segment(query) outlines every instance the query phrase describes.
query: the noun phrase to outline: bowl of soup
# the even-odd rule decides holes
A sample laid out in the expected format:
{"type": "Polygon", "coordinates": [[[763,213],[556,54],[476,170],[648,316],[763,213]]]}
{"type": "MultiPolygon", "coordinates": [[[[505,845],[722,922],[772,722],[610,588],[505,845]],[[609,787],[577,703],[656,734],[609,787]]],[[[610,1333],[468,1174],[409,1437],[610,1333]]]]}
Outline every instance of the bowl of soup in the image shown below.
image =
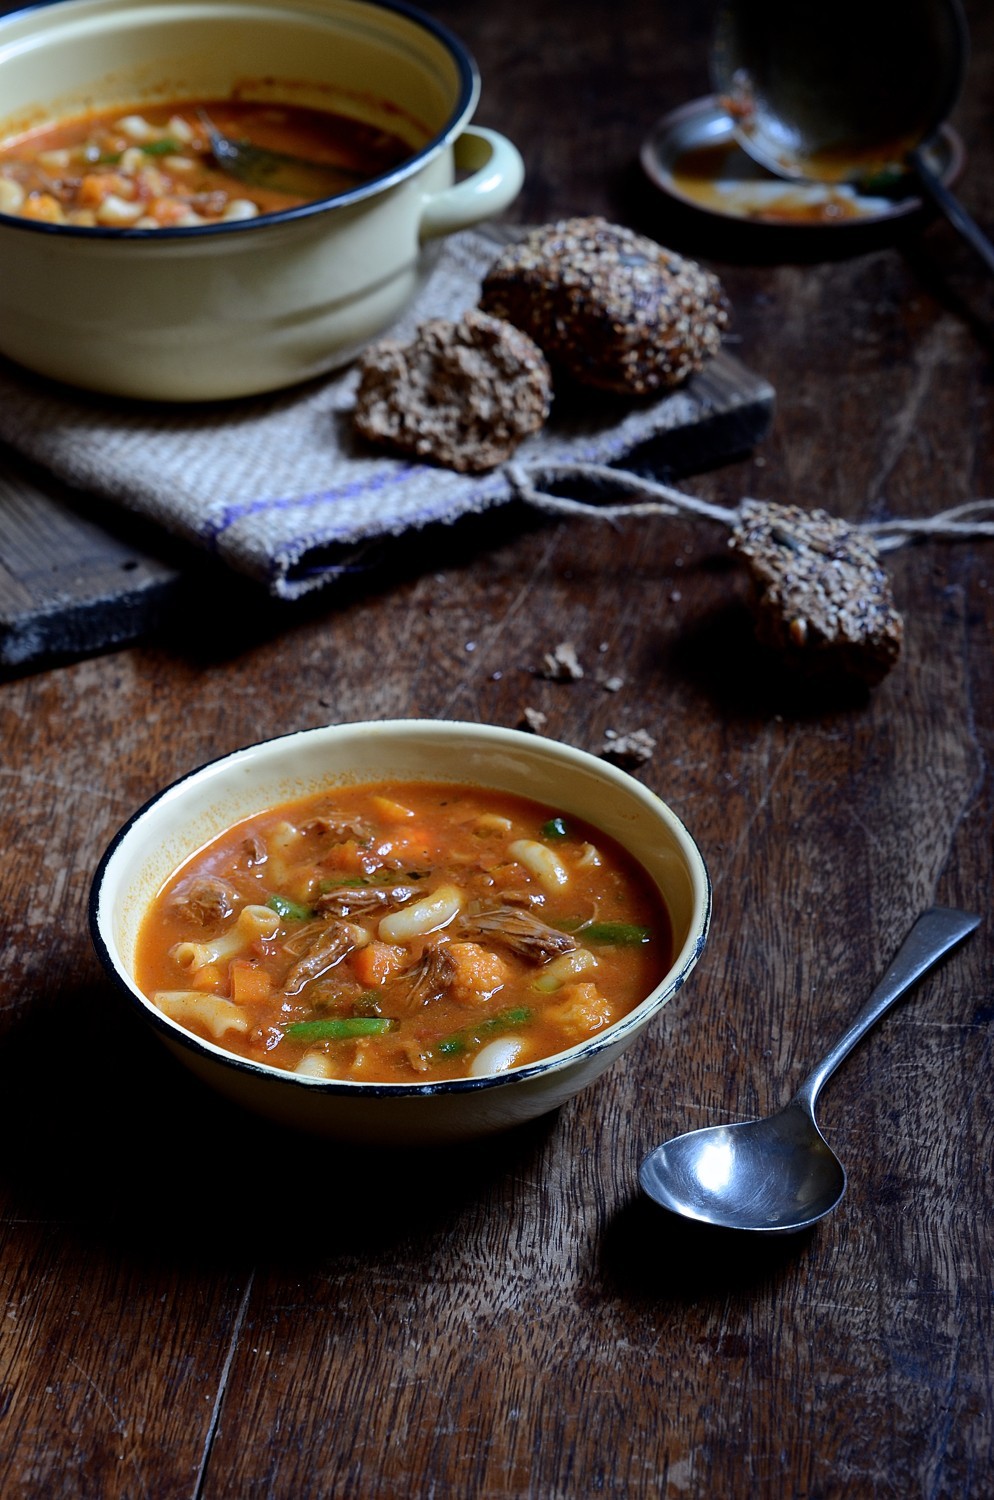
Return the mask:
{"type": "Polygon", "coordinates": [[[116,834],[93,880],[89,920],[95,948],[115,986],[170,1051],[205,1083],[237,1104],[293,1129],[376,1144],[445,1142],[488,1134],[548,1113],[594,1082],[648,1027],[690,974],[706,943],[712,905],[707,868],[694,840],[674,812],[639,780],[596,757],[544,737],[482,724],[397,719],[309,729],[239,750],[194,771],[152,799],[116,834]]]}
{"type": "Polygon", "coordinates": [[[342,366],[395,319],[424,285],[444,236],[504,212],[522,186],[521,154],[502,134],[470,124],[481,92],[478,68],[462,42],[429,16],[385,0],[54,0],[0,18],[0,353],[38,373],[94,391],[146,400],[200,401],[253,395],[284,388],[342,366]]]}

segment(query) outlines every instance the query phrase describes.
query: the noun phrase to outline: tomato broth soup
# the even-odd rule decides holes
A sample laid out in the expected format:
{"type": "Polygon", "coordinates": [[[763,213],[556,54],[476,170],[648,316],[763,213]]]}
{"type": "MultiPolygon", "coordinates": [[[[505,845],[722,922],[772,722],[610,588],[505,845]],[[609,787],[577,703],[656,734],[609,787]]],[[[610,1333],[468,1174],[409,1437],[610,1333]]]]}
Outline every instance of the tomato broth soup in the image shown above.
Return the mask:
{"type": "Polygon", "coordinates": [[[348,190],[393,169],[412,155],[412,147],[393,133],[338,113],[292,104],[251,102],[234,99],[207,99],[86,114],[47,125],[0,142],[0,211],[36,221],[80,227],[148,229],[186,227],[249,219],[348,190]],[[212,153],[211,127],[240,147],[240,176],[232,175],[212,153]]]}
{"type": "Polygon", "coordinates": [[[637,1006],[663,978],[672,962],[672,938],[666,906],[652,880],[618,844],[585,822],[513,794],[461,785],[393,782],[334,790],[276,807],[236,825],[184,863],[156,897],[139,934],[135,981],[162,1013],[193,1033],[241,1057],[316,1078],[408,1084],[487,1075],[558,1053],[597,1034],[637,1006]]]}

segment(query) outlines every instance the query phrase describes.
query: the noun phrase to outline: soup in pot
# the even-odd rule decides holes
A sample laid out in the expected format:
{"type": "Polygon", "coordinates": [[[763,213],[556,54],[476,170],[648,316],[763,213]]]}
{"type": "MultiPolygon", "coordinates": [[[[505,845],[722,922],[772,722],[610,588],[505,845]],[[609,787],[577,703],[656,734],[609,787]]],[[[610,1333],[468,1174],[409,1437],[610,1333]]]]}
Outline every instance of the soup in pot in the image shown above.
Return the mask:
{"type": "Polygon", "coordinates": [[[341,114],[294,104],[203,100],[87,114],[44,126],[0,142],[0,212],[40,222],[106,229],[183,228],[249,219],[341,193],[390,171],[412,156],[412,147],[397,135],[341,114]],[[211,129],[238,146],[237,172],[227,169],[225,156],[212,148],[211,129]]]}

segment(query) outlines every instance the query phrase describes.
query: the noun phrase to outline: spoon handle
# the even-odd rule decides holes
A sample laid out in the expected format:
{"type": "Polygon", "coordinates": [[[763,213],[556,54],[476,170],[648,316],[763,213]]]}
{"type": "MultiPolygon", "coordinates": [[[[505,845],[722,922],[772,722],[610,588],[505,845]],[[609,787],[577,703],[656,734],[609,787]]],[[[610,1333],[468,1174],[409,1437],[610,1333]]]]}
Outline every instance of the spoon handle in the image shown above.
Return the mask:
{"type": "Polygon", "coordinates": [[[934,907],[923,913],[917,920],[892,961],[891,965],[850,1027],[826,1056],[802,1083],[795,1096],[795,1102],[806,1104],[812,1113],[818,1095],[823,1085],[863,1037],[889,1009],[943,957],[979,925],[981,917],[950,908],[934,907]]]}
{"type": "Polygon", "coordinates": [[[920,185],[961,236],[975,250],[990,271],[994,273],[994,244],[937,175],[929,166],[922,152],[919,148],[910,153],[910,159],[919,179],[920,185]]]}

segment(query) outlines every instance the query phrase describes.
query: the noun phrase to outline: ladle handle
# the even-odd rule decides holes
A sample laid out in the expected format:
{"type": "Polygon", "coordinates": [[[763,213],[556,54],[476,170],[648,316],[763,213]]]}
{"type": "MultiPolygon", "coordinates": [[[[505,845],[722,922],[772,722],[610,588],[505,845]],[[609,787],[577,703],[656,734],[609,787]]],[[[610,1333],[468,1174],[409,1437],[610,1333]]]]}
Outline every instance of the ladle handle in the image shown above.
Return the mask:
{"type": "Polygon", "coordinates": [[[823,1085],[863,1037],[892,1006],[955,946],[979,926],[980,917],[956,909],[935,907],[922,914],[915,923],[894,958],[889,968],[850,1027],[822,1061],[803,1082],[794,1098],[797,1102],[806,1104],[812,1112],[818,1095],[823,1085]]]}
{"type": "Polygon", "coordinates": [[[982,259],[990,271],[994,274],[994,245],[927,163],[921,150],[917,149],[910,152],[910,159],[922,188],[961,236],[967,241],[982,259]]]}

